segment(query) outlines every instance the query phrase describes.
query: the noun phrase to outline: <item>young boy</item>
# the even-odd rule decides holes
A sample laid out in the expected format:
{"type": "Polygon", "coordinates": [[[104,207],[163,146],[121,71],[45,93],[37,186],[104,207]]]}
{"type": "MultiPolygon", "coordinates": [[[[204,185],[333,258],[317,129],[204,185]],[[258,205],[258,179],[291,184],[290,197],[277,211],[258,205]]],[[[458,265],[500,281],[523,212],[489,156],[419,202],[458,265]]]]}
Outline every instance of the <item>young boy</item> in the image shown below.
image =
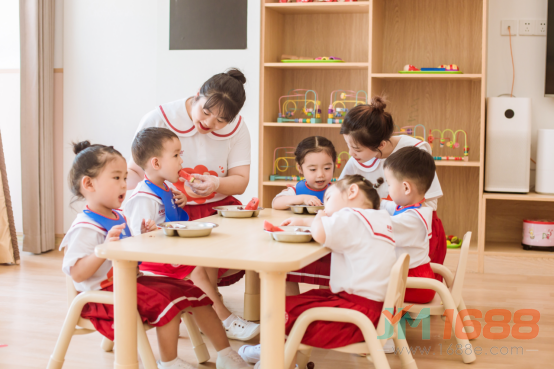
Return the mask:
{"type": "MultiPolygon", "coordinates": [[[[137,134],[132,145],[132,153],[134,162],[144,170],[146,178],[137,185],[125,206],[124,212],[128,219],[129,226],[133,232],[136,230],[140,231],[144,219],[153,219],[157,224],[167,221],[188,220],[188,214],[182,209],[186,204],[186,196],[180,192],[170,187],[166,182],[174,183],[179,180],[179,172],[183,161],[180,156],[181,148],[181,143],[177,135],[169,129],[157,127],[145,128],[137,134]]],[[[217,274],[226,271],[209,268],[180,265],[143,262],[140,266],[141,271],[178,279],[190,278],[196,286],[203,290],[214,303],[213,308],[225,326],[228,339],[249,340],[259,334],[260,325],[245,320],[230,312],[223,303],[217,289],[217,274]]]]}
{"type": "MultiPolygon", "coordinates": [[[[433,157],[428,153],[416,147],[405,147],[390,155],[384,163],[384,174],[389,187],[389,194],[393,201],[382,200],[381,207],[390,213],[396,245],[396,252],[397,256],[407,252],[410,256],[409,277],[436,278],[430,266],[429,249],[429,240],[432,236],[431,225],[433,209],[425,204],[425,194],[429,189],[435,176],[435,165],[433,157]]],[[[430,302],[436,293],[432,290],[407,288],[404,301],[421,304],[430,302]]]]}

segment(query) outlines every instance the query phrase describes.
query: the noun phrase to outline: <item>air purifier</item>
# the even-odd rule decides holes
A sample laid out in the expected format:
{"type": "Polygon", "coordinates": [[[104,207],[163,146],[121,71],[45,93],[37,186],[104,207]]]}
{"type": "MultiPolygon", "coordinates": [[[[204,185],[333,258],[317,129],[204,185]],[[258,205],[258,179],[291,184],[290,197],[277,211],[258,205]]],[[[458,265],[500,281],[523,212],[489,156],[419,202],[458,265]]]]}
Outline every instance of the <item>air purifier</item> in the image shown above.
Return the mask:
{"type": "Polygon", "coordinates": [[[486,144],[485,161],[485,191],[494,192],[508,192],[525,193],[529,192],[530,172],[531,126],[531,98],[489,97],[487,101],[486,144]]]}
{"type": "Polygon", "coordinates": [[[554,194],[554,129],[538,129],[537,152],[536,178],[535,187],[535,191],[539,193],[554,194]]]}

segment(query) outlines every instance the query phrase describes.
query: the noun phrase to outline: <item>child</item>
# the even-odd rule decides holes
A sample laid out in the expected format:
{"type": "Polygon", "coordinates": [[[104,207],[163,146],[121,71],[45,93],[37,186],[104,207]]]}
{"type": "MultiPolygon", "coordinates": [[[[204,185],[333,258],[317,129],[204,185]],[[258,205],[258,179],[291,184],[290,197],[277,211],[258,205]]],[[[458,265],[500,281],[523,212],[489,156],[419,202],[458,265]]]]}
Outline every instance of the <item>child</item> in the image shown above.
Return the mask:
{"type": "MultiPolygon", "coordinates": [[[[384,111],[386,105],[382,97],[374,97],[369,105],[359,105],[351,109],[346,115],[340,131],[348,146],[351,157],[343,169],[340,179],[347,175],[358,174],[373,182],[385,176],[383,166],[389,156],[396,151],[404,147],[416,147],[431,154],[431,148],[428,143],[420,141],[410,136],[392,136],[394,129],[394,124],[391,114],[384,111]]],[[[446,255],[446,238],[442,224],[436,213],[438,198],[443,195],[437,176],[435,175],[431,186],[425,195],[427,205],[433,209],[432,222],[432,230],[433,236],[430,241],[429,250],[429,256],[432,262],[442,264],[446,255]]],[[[298,271],[302,274],[308,274],[308,270],[312,276],[301,276],[299,282],[328,285],[328,261],[323,258],[298,271]]],[[[386,183],[377,190],[380,197],[388,200],[389,189],[386,183]]],[[[437,275],[437,279],[442,281],[441,277],[437,275]]]]}
{"type": "MultiPolygon", "coordinates": [[[[312,136],[301,141],[295,151],[295,158],[297,170],[306,178],[297,183],[295,187],[290,187],[277,195],[272,202],[272,209],[287,209],[292,205],[298,205],[303,204],[313,206],[319,206],[323,204],[325,191],[331,185],[336,161],[336,150],[331,141],[324,137],[318,136],[312,136]]],[[[319,261],[300,270],[287,273],[287,296],[300,294],[298,282],[328,285],[331,257],[328,255],[319,261]],[[315,275],[324,275],[324,280],[320,281],[315,275]]]]}
{"type": "Polygon", "coordinates": [[[295,151],[295,155],[296,167],[298,171],[305,179],[299,182],[293,187],[289,187],[275,197],[272,203],[272,208],[281,210],[290,208],[291,205],[299,205],[322,206],[325,192],[329,186],[333,178],[336,159],[336,151],[331,141],[324,137],[318,136],[312,136],[301,141],[298,145],[295,151]]]}
{"type": "MultiPolygon", "coordinates": [[[[145,171],[145,179],[139,182],[125,206],[125,213],[129,218],[129,224],[132,231],[137,233],[140,229],[142,219],[153,219],[157,224],[168,221],[188,220],[188,214],[180,208],[186,206],[186,196],[180,192],[170,188],[165,182],[177,182],[183,160],[180,156],[181,143],[177,135],[169,129],[157,127],[150,127],[138,132],[132,144],[133,161],[145,171]]],[[[229,339],[249,340],[259,334],[259,324],[248,322],[232,313],[224,305],[217,290],[217,280],[227,269],[208,268],[191,266],[145,262],[140,265],[140,270],[150,274],[181,279],[188,277],[199,287],[204,291],[213,302],[213,308],[224,324],[229,339]]]]}
{"type": "MultiPolygon", "coordinates": [[[[74,145],[75,158],[69,174],[69,181],[72,193],[78,198],[84,198],[86,202],[86,210],[77,216],[70,229],[62,241],[60,248],[67,247],[63,262],[63,272],[72,277],[76,289],[81,292],[94,290],[113,291],[113,281],[112,262],[96,256],[93,249],[98,245],[131,236],[131,232],[122,213],[116,209],[120,207],[126,195],[127,164],[121,154],[111,146],[91,145],[87,140],[74,145]]],[[[188,307],[193,307],[193,315],[199,327],[208,337],[218,352],[216,367],[233,369],[248,368],[247,364],[230,347],[228,340],[216,314],[211,307],[212,302],[202,291],[190,282],[166,278],[149,277],[137,272],[137,293],[138,311],[143,321],[156,327],[161,360],[157,362],[160,369],[190,369],[194,367],[177,357],[177,343],[181,312],[188,307]]],[[[88,303],[82,310],[81,316],[90,320],[97,330],[109,339],[114,340],[113,320],[115,315],[113,305],[88,303]]],[[[138,232],[143,233],[156,229],[155,222],[143,219],[138,232]]]]}
{"type": "MultiPolygon", "coordinates": [[[[432,156],[428,153],[415,147],[405,147],[396,151],[388,157],[384,164],[385,179],[388,184],[391,201],[383,200],[381,204],[392,216],[392,221],[396,245],[396,256],[406,253],[410,254],[409,277],[435,278],[430,265],[429,250],[429,241],[432,236],[431,225],[433,209],[426,204],[425,194],[431,186],[435,175],[435,164],[432,156]]],[[[405,296],[405,302],[424,304],[433,300],[435,294],[434,290],[407,288],[405,296]]]]}
{"type": "MultiPolygon", "coordinates": [[[[383,303],[388,285],[390,272],[396,261],[395,247],[390,216],[385,210],[379,210],[380,198],[377,191],[383,179],[374,184],[360,175],[352,175],[340,180],[325,193],[325,211],[319,211],[315,218],[291,218],[284,221],[282,225],[296,225],[311,226],[311,231],[315,240],[331,250],[331,266],[330,289],[315,289],[296,296],[289,296],[286,300],[286,334],[290,333],[294,323],[301,313],[309,309],[319,307],[333,307],[350,309],[362,312],[377,326],[383,307],[383,303]]],[[[357,326],[349,323],[320,321],[310,324],[301,343],[320,348],[334,348],[364,341],[362,333],[357,326]]],[[[244,346],[239,349],[239,354],[247,361],[252,363],[259,360],[259,346],[244,346]]]]}

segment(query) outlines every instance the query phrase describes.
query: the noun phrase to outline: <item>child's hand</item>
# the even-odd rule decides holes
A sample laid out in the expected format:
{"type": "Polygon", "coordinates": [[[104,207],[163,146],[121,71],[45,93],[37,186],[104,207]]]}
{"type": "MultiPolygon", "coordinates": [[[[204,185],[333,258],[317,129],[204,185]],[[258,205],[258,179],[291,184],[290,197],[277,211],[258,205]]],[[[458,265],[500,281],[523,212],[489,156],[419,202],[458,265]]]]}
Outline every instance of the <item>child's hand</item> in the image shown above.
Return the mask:
{"type": "Polygon", "coordinates": [[[150,232],[157,230],[157,228],[156,223],[152,220],[147,220],[143,219],[141,225],[141,232],[142,234],[150,232]]]}
{"type": "Polygon", "coordinates": [[[187,200],[186,195],[179,191],[172,189],[173,195],[174,200],[176,205],[182,208],[184,208],[187,203],[187,200]]]}
{"type": "Polygon", "coordinates": [[[302,195],[303,197],[303,204],[310,206],[321,206],[323,205],[321,201],[320,201],[318,197],[310,195],[302,195]]]}
{"type": "Polygon", "coordinates": [[[285,220],[281,223],[281,226],[306,226],[304,219],[295,217],[292,217],[285,220]]]}
{"type": "Polygon", "coordinates": [[[125,224],[118,224],[120,225],[113,226],[108,232],[108,233],[106,237],[105,243],[111,242],[118,241],[121,233],[125,227],[125,224]]]}

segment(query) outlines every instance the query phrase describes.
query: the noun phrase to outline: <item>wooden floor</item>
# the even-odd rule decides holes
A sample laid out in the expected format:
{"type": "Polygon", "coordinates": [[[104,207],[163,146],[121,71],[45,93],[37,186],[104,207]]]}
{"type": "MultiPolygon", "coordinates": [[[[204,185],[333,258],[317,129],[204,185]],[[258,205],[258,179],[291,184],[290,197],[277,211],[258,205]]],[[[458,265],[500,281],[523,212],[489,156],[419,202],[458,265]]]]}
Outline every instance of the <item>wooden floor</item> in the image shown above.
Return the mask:
{"type": "MultiPolygon", "coordinates": [[[[456,340],[442,340],[444,323],[438,317],[431,320],[431,340],[422,340],[421,327],[408,328],[407,336],[409,344],[417,351],[414,355],[419,368],[545,368],[554,366],[554,279],[546,277],[532,277],[491,274],[467,274],[463,295],[468,308],[482,309],[483,313],[491,309],[507,309],[513,312],[520,309],[537,309],[541,313],[539,337],[527,341],[510,338],[502,340],[491,340],[480,337],[471,342],[475,349],[479,348],[481,353],[470,367],[463,363],[460,356],[446,352],[449,346],[455,347],[456,340]]],[[[23,252],[21,266],[0,266],[0,368],[45,368],[61,327],[67,309],[64,276],[61,271],[62,253],[54,251],[39,256],[23,252]]],[[[64,368],[113,368],[114,353],[105,353],[100,349],[101,336],[97,333],[74,337],[68,352],[64,368]]],[[[318,369],[336,369],[369,368],[373,367],[366,359],[356,356],[315,349],[312,359],[318,369]]],[[[227,304],[234,312],[241,313],[244,281],[235,285],[221,289],[227,304]]],[[[179,343],[179,357],[195,364],[195,359],[184,328],[179,343]]],[[[400,360],[394,355],[388,355],[391,368],[400,368],[400,360]]],[[[149,336],[156,358],[158,353],[155,334],[151,329],[149,336]]],[[[215,352],[210,350],[212,358],[208,364],[196,366],[200,368],[215,368],[215,352]]],[[[233,341],[232,345],[236,350],[241,346],[241,342],[233,341]]],[[[251,343],[258,343],[255,338],[251,343]]],[[[484,327],[484,319],[480,319],[484,327]]]]}

